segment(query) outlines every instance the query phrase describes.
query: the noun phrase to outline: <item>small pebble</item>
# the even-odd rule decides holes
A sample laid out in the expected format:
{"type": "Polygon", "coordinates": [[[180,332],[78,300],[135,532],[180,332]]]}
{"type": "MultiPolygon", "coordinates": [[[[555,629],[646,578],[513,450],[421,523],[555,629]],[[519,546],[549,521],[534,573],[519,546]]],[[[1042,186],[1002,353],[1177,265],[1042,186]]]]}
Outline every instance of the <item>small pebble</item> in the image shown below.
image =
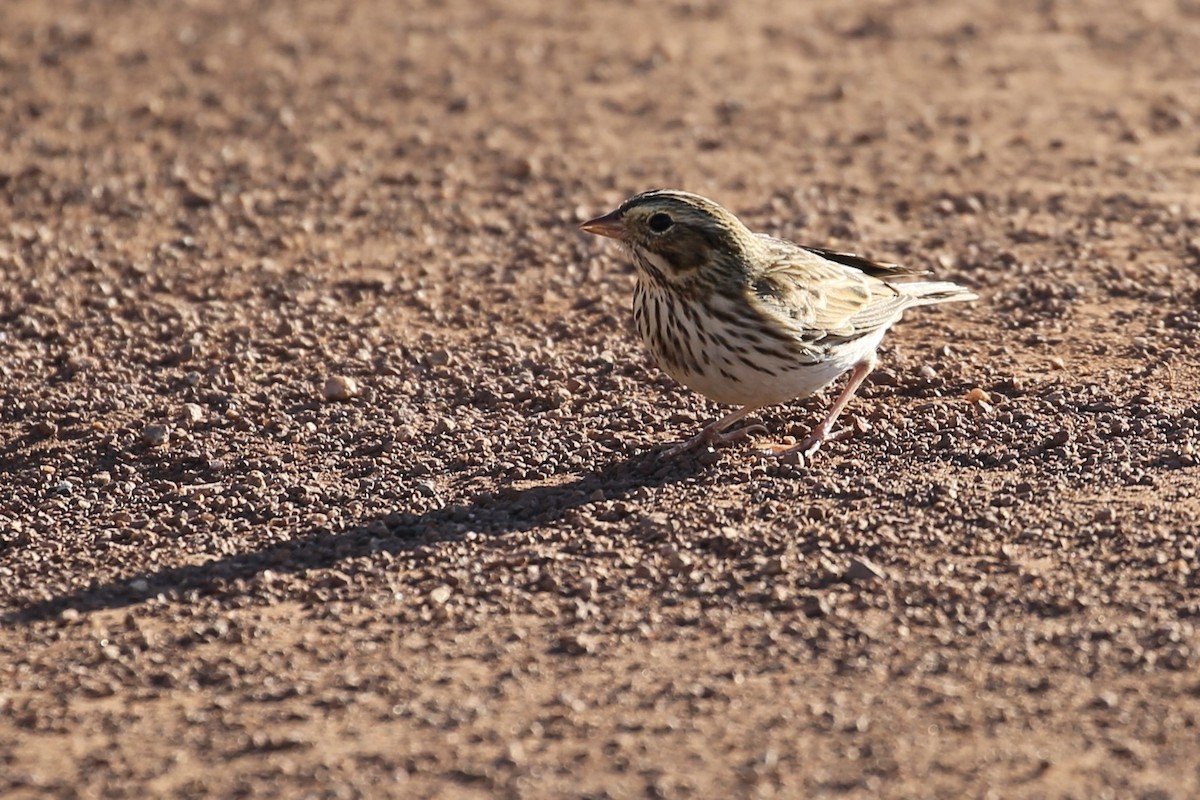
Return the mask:
{"type": "Polygon", "coordinates": [[[1071,434],[1069,430],[1065,429],[1059,429],[1051,434],[1044,443],[1045,448],[1053,448],[1062,447],[1071,441],[1071,434]]]}
{"type": "Polygon", "coordinates": [[[47,438],[56,436],[59,430],[58,426],[54,423],[47,420],[41,420],[33,425],[33,429],[34,433],[41,437],[47,438]]]}
{"type": "Polygon", "coordinates": [[[563,652],[570,655],[586,655],[594,653],[596,651],[598,644],[596,637],[583,633],[566,634],[558,639],[558,648],[563,652]]]}
{"type": "Polygon", "coordinates": [[[205,413],[203,407],[194,403],[184,403],[181,414],[181,421],[189,426],[195,425],[203,420],[205,413]]]}
{"type": "Polygon", "coordinates": [[[864,558],[855,556],[850,559],[849,565],[844,575],[845,581],[861,581],[879,579],[883,579],[887,577],[883,569],[864,558]]]}
{"type": "Polygon", "coordinates": [[[152,424],[144,427],[141,436],[143,442],[148,445],[154,447],[162,446],[168,444],[170,440],[170,430],[167,425],[159,424],[152,424]]]}
{"type": "Polygon", "coordinates": [[[966,402],[973,403],[990,403],[991,399],[988,393],[980,388],[977,387],[970,390],[965,394],[964,399],[966,402]]]}
{"type": "Polygon", "coordinates": [[[359,385],[354,378],[346,376],[330,376],[324,383],[322,389],[322,396],[327,401],[344,401],[357,396],[360,391],[359,385]]]}
{"type": "Polygon", "coordinates": [[[832,610],[831,606],[826,597],[820,594],[808,594],[799,599],[801,609],[805,615],[811,618],[822,617],[829,615],[832,610]]]}

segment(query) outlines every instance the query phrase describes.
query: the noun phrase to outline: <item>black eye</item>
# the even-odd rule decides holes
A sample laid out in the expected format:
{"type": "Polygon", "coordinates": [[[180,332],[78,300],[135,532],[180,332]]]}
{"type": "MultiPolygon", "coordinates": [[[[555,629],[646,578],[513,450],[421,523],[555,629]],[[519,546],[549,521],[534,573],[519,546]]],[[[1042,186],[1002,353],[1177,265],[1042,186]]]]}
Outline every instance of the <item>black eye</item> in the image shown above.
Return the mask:
{"type": "Polygon", "coordinates": [[[672,219],[667,213],[659,212],[650,216],[648,220],[648,225],[651,230],[656,233],[662,233],[669,229],[674,224],[672,219]]]}

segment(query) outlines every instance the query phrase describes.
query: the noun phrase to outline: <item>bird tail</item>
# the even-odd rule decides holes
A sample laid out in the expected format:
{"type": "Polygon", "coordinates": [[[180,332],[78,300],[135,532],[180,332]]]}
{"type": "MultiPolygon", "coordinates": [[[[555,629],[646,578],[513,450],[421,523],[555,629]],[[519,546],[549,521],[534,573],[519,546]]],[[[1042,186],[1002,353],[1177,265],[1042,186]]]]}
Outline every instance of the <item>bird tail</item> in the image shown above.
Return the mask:
{"type": "Polygon", "coordinates": [[[978,299],[978,295],[965,287],[952,282],[942,281],[924,281],[926,282],[898,283],[892,286],[912,300],[914,306],[935,304],[947,302],[970,301],[978,299]]]}

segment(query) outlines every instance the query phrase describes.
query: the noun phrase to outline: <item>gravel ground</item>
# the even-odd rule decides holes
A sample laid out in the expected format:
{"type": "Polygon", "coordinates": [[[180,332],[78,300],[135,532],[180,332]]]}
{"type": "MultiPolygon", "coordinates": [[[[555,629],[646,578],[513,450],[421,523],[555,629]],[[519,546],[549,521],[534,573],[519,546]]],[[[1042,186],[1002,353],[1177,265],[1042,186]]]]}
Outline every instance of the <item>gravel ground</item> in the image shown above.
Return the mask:
{"type": "MultiPolygon", "coordinates": [[[[1200,93],[1200,7],[1194,2],[805,2],[612,2],[582,8],[538,1],[355,2],[6,0],[0,7],[0,534],[0,794],[13,798],[211,797],[598,798],[810,797],[1181,798],[1200,796],[1200,500],[1196,495],[1200,433],[1200,93]],[[760,231],[925,267],[979,291],[978,303],[920,310],[895,329],[846,421],[857,431],[802,467],[759,458],[748,443],[669,460],[660,453],[721,411],[660,374],[632,333],[632,270],[616,249],[576,231],[576,223],[654,185],[709,194],[760,231]]],[[[830,400],[829,394],[759,414],[774,436],[802,436],[830,400]]]]}

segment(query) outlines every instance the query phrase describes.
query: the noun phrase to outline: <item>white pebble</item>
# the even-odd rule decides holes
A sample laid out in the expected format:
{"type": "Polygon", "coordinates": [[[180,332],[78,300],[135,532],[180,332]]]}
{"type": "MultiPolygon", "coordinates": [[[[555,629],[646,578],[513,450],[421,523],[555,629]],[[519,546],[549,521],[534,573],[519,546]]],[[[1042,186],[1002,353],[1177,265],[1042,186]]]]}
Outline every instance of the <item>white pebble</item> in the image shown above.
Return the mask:
{"type": "Polygon", "coordinates": [[[358,383],[354,378],[346,376],[331,376],[323,383],[322,394],[326,401],[341,401],[350,399],[357,396],[360,391],[358,383]]]}
{"type": "Polygon", "coordinates": [[[190,426],[201,422],[204,418],[205,413],[203,407],[194,403],[184,403],[182,411],[181,418],[183,422],[190,426]]]}

